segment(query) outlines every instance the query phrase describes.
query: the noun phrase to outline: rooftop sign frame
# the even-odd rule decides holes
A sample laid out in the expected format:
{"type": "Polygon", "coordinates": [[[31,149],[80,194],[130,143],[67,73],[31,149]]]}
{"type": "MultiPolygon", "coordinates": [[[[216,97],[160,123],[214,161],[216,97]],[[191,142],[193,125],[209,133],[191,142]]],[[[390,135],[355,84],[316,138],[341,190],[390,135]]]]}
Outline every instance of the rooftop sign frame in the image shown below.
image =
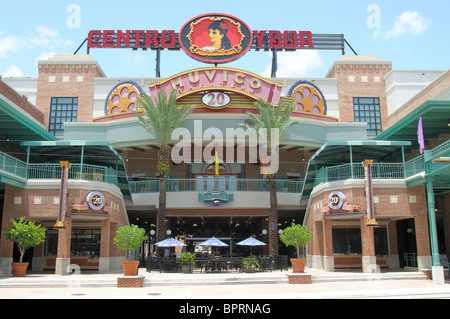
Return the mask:
{"type": "Polygon", "coordinates": [[[288,30],[284,31],[274,30],[251,30],[247,24],[241,20],[228,14],[216,13],[199,15],[185,23],[179,32],[172,30],[90,30],[88,36],[74,54],[76,54],[87,41],[87,55],[91,48],[126,48],[134,50],[157,50],[156,65],[156,76],[160,78],[160,52],[165,49],[172,50],[184,50],[189,56],[202,62],[218,64],[230,62],[244,55],[248,50],[263,51],[273,51],[272,77],[275,77],[277,68],[276,55],[277,51],[292,51],[308,49],[323,50],[340,50],[344,56],[346,43],[355,54],[357,54],[345,39],[343,34],[316,34],[306,30],[288,30]],[[202,50],[195,42],[204,43],[212,35],[208,33],[209,25],[215,21],[234,38],[231,49],[214,50],[209,53],[202,50]],[[198,35],[201,31],[204,37],[198,41],[198,35]],[[236,34],[241,34],[240,39],[235,38],[236,34]]]}

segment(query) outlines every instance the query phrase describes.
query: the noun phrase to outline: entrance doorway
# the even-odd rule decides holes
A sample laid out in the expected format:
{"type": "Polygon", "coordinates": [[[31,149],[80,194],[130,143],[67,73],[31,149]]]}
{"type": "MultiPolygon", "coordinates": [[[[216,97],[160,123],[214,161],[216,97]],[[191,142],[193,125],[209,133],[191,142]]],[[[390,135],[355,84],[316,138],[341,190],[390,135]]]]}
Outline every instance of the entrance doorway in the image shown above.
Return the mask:
{"type": "MultiPolygon", "coordinates": [[[[170,237],[181,237],[185,239],[185,244],[187,244],[186,251],[202,254],[202,250],[196,245],[212,237],[216,237],[230,246],[227,247],[217,247],[207,253],[224,256],[246,256],[250,254],[250,248],[235,244],[251,236],[267,244],[268,244],[267,225],[266,217],[249,217],[173,217],[167,218],[167,230],[170,230],[170,237]]],[[[252,247],[252,255],[265,255],[268,251],[268,245],[260,247],[252,247]]]]}
{"type": "Polygon", "coordinates": [[[396,222],[397,228],[397,238],[398,246],[399,262],[400,268],[408,267],[412,267],[414,266],[408,258],[405,259],[405,253],[407,257],[408,256],[412,256],[417,253],[416,239],[415,230],[415,223],[413,217],[408,219],[399,220],[396,222]]]}

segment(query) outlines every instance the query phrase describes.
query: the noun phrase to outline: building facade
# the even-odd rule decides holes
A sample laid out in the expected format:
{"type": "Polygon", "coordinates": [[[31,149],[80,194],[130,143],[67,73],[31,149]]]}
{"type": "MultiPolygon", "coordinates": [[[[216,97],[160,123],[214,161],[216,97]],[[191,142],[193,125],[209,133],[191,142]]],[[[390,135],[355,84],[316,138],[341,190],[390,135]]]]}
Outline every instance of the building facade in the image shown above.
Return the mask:
{"type": "MultiPolygon", "coordinates": [[[[174,155],[168,178],[166,220],[167,237],[176,237],[185,242],[188,250],[199,252],[198,243],[214,235],[231,246],[216,252],[225,255],[246,255],[249,251],[234,244],[251,235],[269,244],[270,210],[268,184],[263,171],[265,162],[250,143],[250,138],[237,129],[248,117],[247,112],[257,112],[254,102],[261,98],[280,108],[291,102],[296,105],[290,119],[299,123],[288,130],[279,143],[279,159],[277,173],[278,227],[280,231],[294,222],[309,226],[315,238],[307,247],[308,266],[332,271],[341,268],[356,268],[371,272],[377,267],[392,269],[408,267],[428,269],[435,265],[434,255],[445,257],[450,251],[450,228],[449,164],[445,162],[449,152],[450,71],[393,70],[391,62],[372,56],[343,56],[334,63],[325,78],[264,78],[249,71],[225,67],[206,67],[185,71],[166,78],[107,78],[98,63],[88,55],[56,56],[38,63],[38,79],[1,78],[0,97],[4,119],[21,129],[1,128],[3,136],[1,147],[2,226],[6,228],[10,219],[25,216],[48,227],[46,243],[33,249],[30,258],[32,270],[53,270],[64,275],[73,266],[105,272],[116,270],[125,255],[111,243],[116,229],[122,225],[136,224],[146,229],[148,239],[139,253],[145,259],[154,249],[159,190],[159,176],[156,168],[158,147],[157,137],[143,129],[132,111],[139,110],[138,98],[144,94],[155,97],[159,90],[177,90],[177,104],[196,106],[185,124],[184,136],[187,142],[177,163],[174,155]],[[65,210],[66,228],[53,229],[61,209],[61,161],[70,161],[65,210]],[[427,151],[420,155],[417,139],[418,118],[422,118],[427,151]],[[218,176],[215,167],[216,151],[220,162],[218,176]],[[430,212],[436,220],[429,224],[430,212]],[[94,205],[100,197],[101,207],[94,205]]],[[[1,236],[2,272],[10,272],[9,264],[14,258],[14,246],[1,236]]],[[[254,254],[269,254],[271,246],[253,248],[254,254]]],[[[294,251],[279,244],[279,255],[293,255],[294,251]]],[[[181,139],[181,135],[172,141],[174,148],[181,139]]]]}

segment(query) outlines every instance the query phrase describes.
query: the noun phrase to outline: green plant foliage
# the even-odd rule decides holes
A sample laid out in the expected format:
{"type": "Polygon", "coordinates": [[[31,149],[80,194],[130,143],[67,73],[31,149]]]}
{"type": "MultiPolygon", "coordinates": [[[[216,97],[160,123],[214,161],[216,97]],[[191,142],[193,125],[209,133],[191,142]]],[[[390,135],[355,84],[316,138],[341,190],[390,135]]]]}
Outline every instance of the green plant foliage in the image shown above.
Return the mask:
{"type": "Polygon", "coordinates": [[[19,262],[22,263],[24,252],[29,248],[37,246],[45,241],[46,235],[46,229],[40,225],[36,225],[34,221],[30,221],[22,217],[18,220],[11,219],[11,225],[6,231],[6,236],[8,240],[16,243],[19,249],[20,253],[20,257],[19,262]]]}
{"type": "Polygon", "coordinates": [[[141,228],[136,225],[131,225],[129,226],[123,226],[119,228],[116,232],[113,242],[118,248],[124,251],[127,251],[127,260],[131,255],[131,250],[135,250],[140,248],[145,238],[145,229],[141,228]]]}
{"type": "Polygon", "coordinates": [[[245,269],[253,269],[260,268],[260,265],[256,257],[257,256],[251,256],[243,258],[243,265],[245,269]]]}
{"type": "Polygon", "coordinates": [[[187,252],[182,252],[178,258],[177,259],[177,263],[181,264],[182,265],[191,265],[195,266],[195,262],[194,257],[195,259],[195,253],[187,252]]]}
{"type": "Polygon", "coordinates": [[[168,162],[159,161],[157,164],[157,170],[161,175],[162,176],[166,176],[169,171],[170,167],[170,163],[168,162]]]}
{"type": "Polygon", "coordinates": [[[294,246],[297,250],[298,256],[300,256],[299,251],[299,247],[304,247],[307,243],[313,239],[313,235],[311,231],[306,227],[298,224],[292,223],[291,226],[284,229],[282,234],[280,234],[280,240],[287,246],[294,246]]]}

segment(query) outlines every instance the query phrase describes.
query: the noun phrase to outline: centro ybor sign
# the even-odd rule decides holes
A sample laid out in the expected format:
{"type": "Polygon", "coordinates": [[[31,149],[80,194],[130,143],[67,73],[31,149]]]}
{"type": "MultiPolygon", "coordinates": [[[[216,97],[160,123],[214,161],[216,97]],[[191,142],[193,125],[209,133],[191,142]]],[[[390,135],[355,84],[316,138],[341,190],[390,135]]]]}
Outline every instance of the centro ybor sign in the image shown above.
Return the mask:
{"type": "Polygon", "coordinates": [[[333,49],[342,49],[343,43],[341,35],[327,35],[313,34],[309,31],[302,31],[290,30],[286,31],[270,30],[251,30],[245,22],[231,15],[218,13],[211,13],[198,16],[186,22],[178,33],[173,30],[165,30],[161,31],[155,30],[91,30],[87,37],[88,48],[116,48],[149,49],[157,50],[162,49],[178,50],[182,49],[191,57],[202,62],[213,63],[223,63],[232,61],[244,55],[249,49],[262,50],[333,49]]]}

